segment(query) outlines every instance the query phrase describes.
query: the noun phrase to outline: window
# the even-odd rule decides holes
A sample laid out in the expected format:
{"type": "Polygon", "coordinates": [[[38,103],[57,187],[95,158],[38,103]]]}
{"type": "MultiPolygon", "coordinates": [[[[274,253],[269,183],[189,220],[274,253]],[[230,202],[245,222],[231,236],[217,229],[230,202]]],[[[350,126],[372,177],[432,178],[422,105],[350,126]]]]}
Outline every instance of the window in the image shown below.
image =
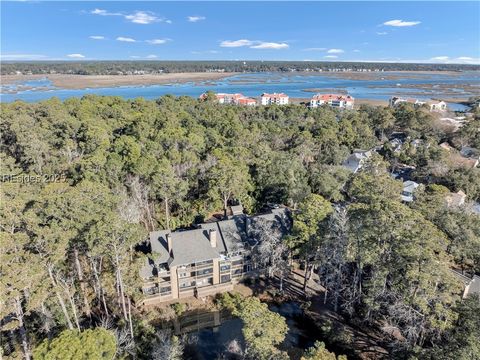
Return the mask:
{"type": "Polygon", "coordinates": [[[224,264],[226,265],[221,265],[220,267],[220,271],[226,271],[230,270],[230,265],[224,264]]]}
{"type": "Polygon", "coordinates": [[[221,283],[225,283],[230,282],[231,278],[230,279],[230,275],[221,275],[221,283]]]}
{"type": "Polygon", "coordinates": [[[179,285],[180,288],[185,288],[193,286],[195,286],[195,281],[188,281],[184,282],[181,282],[179,285]]]}
{"type": "Polygon", "coordinates": [[[242,275],[242,269],[235,269],[232,274],[233,277],[238,277],[242,275]]]}
{"type": "Polygon", "coordinates": [[[154,286],[143,288],[143,293],[146,295],[153,295],[157,293],[158,293],[158,286],[156,285],[154,286]]]}
{"type": "Polygon", "coordinates": [[[164,287],[160,288],[160,293],[163,294],[169,293],[171,292],[171,288],[169,285],[168,287],[164,287]]]}
{"type": "Polygon", "coordinates": [[[213,273],[213,268],[205,268],[207,269],[198,270],[196,273],[197,276],[200,276],[208,274],[213,273]]]}
{"type": "Polygon", "coordinates": [[[203,279],[202,279],[198,281],[197,280],[197,285],[198,287],[210,285],[213,285],[213,278],[205,278],[203,279]]]}
{"type": "Polygon", "coordinates": [[[208,260],[206,261],[198,262],[194,265],[199,266],[210,264],[213,264],[213,260],[208,260]]]}

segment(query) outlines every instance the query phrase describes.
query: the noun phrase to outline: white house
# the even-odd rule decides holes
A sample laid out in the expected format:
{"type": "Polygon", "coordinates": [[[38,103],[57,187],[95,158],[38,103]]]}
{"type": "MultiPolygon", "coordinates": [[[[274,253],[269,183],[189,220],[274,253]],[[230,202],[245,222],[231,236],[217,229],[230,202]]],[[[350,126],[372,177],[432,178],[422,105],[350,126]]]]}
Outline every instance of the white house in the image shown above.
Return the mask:
{"type": "Polygon", "coordinates": [[[409,180],[403,183],[403,190],[401,195],[402,201],[407,202],[412,202],[414,199],[414,195],[413,197],[414,192],[419,186],[419,184],[413,181],[409,180]]]}
{"type": "Polygon", "coordinates": [[[411,98],[392,97],[389,101],[389,106],[391,107],[395,107],[402,103],[409,103],[417,107],[424,105],[426,102],[411,98]]]}
{"type": "Polygon", "coordinates": [[[354,150],[354,152],[344,161],[343,166],[355,173],[362,167],[364,163],[372,154],[372,153],[369,149],[368,151],[362,150],[354,150]]]}
{"type": "Polygon", "coordinates": [[[447,104],[443,101],[431,101],[427,102],[427,104],[429,107],[430,111],[441,112],[443,112],[447,110],[447,104]]]}
{"type": "Polygon", "coordinates": [[[315,94],[310,101],[309,106],[313,108],[321,106],[327,104],[333,107],[352,109],[354,105],[354,98],[349,95],[327,94],[315,94]]]}
{"type": "Polygon", "coordinates": [[[261,96],[261,104],[264,105],[270,105],[274,104],[281,105],[287,105],[289,102],[289,96],[283,93],[272,93],[274,94],[263,93],[261,96]]]}

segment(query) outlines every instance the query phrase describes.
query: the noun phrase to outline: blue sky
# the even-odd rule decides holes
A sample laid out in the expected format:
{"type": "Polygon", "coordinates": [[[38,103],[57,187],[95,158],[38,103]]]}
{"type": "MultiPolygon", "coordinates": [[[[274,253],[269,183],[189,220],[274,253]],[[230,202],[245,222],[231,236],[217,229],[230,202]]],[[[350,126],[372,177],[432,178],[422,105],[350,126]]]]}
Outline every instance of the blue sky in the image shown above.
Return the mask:
{"type": "Polygon", "coordinates": [[[145,59],[158,60],[263,60],[374,61],[461,63],[480,63],[480,2],[390,2],[348,2],[344,1],[328,2],[251,2],[217,1],[205,2],[77,1],[73,2],[51,1],[1,1],[1,60],[125,60],[145,59]]]}

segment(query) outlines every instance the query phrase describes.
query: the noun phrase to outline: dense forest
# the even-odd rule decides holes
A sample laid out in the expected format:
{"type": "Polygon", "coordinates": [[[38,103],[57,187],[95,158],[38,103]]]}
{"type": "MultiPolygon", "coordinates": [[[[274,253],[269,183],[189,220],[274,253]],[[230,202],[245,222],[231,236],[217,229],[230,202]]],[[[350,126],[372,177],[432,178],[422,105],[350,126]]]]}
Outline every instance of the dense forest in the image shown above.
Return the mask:
{"type": "Polygon", "coordinates": [[[442,64],[389,63],[343,62],[317,62],[303,61],[299,62],[289,61],[83,61],[79,62],[65,61],[53,61],[31,62],[2,62],[1,75],[14,74],[18,71],[24,74],[48,74],[53,73],[87,75],[114,75],[140,72],[146,74],[155,73],[202,72],[214,71],[237,72],[264,72],[277,71],[281,72],[310,70],[317,71],[326,71],[338,69],[360,70],[401,71],[457,71],[480,70],[480,65],[442,64]]]}
{"type": "MultiPolygon", "coordinates": [[[[480,114],[478,109],[458,132],[444,130],[428,110],[404,104],[396,109],[364,106],[354,111],[340,111],[326,107],[311,109],[298,105],[259,107],[238,107],[185,97],[164,96],[154,101],[88,96],[61,101],[55,98],[37,103],[15,102],[1,105],[1,191],[0,214],[1,246],[0,274],[2,354],[5,358],[66,359],[74,358],[105,359],[117,358],[182,359],[181,338],[157,334],[148,314],[136,305],[141,295],[138,271],[144,255],[135,251],[135,245],[145,240],[150,230],[186,228],[222,211],[225,202],[241,202],[248,213],[258,212],[267,204],[284,204],[293,211],[293,232],[276,246],[285,258],[293,258],[305,266],[306,274],[315,271],[326,290],[325,301],[357,326],[381,332],[391,359],[480,359],[480,299],[462,297],[464,284],[453,275],[452,268],[469,276],[480,273],[480,217],[470,206],[480,200],[480,168],[458,166],[439,144],[448,143],[453,150],[467,146],[480,149],[480,114]],[[410,177],[421,184],[414,201],[408,204],[401,202],[402,182],[390,176],[402,163],[414,169],[410,177]],[[341,165],[354,149],[377,149],[360,171],[354,174],[341,165]],[[463,206],[447,206],[445,196],[462,189],[468,198],[463,206]],[[394,151],[387,139],[400,131],[407,139],[401,151],[394,151]]],[[[247,350],[244,356],[257,359],[285,359],[285,354],[275,349],[285,336],[288,326],[254,297],[247,302],[225,296],[221,303],[243,320],[247,350]]],[[[139,65],[131,62],[69,63],[3,64],[2,74],[18,71],[44,72],[109,73],[139,65]]],[[[141,65],[167,71],[205,71],[214,66],[233,72],[242,69],[242,63],[148,63],[141,65]]],[[[316,64],[258,63],[246,64],[248,71],[268,71],[316,64]]],[[[386,69],[466,69],[455,65],[385,64],[386,69]]],[[[336,359],[320,342],[305,352],[303,359],[336,359]]],[[[271,273],[282,270],[277,265],[271,273]]]]}

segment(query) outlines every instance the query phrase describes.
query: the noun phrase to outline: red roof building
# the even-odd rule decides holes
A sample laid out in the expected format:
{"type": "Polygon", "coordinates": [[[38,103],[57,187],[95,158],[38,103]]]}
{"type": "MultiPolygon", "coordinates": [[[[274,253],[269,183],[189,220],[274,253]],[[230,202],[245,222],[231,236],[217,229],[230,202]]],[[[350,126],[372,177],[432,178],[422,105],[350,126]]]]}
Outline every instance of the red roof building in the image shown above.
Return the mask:
{"type": "Polygon", "coordinates": [[[327,104],[333,107],[352,109],[354,105],[354,99],[351,95],[328,94],[315,94],[310,101],[310,108],[318,107],[327,104]]]}
{"type": "Polygon", "coordinates": [[[285,105],[289,103],[289,96],[283,93],[272,93],[274,94],[263,93],[261,96],[261,104],[264,105],[270,105],[274,104],[281,105],[285,105]]]}
{"type": "MultiPolygon", "coordinates": [[[[251,106],[256,105],[256,100],[251,98],[245,97],[243,94],[239,93],[232,94],[226,93],[216,93],[215,95],[218,102],[218,103],[222,104],[245,105],[251,106]]],[[[203,100],[205,100],[208,94],[204,93],[198,97],[203,100]]]]}

